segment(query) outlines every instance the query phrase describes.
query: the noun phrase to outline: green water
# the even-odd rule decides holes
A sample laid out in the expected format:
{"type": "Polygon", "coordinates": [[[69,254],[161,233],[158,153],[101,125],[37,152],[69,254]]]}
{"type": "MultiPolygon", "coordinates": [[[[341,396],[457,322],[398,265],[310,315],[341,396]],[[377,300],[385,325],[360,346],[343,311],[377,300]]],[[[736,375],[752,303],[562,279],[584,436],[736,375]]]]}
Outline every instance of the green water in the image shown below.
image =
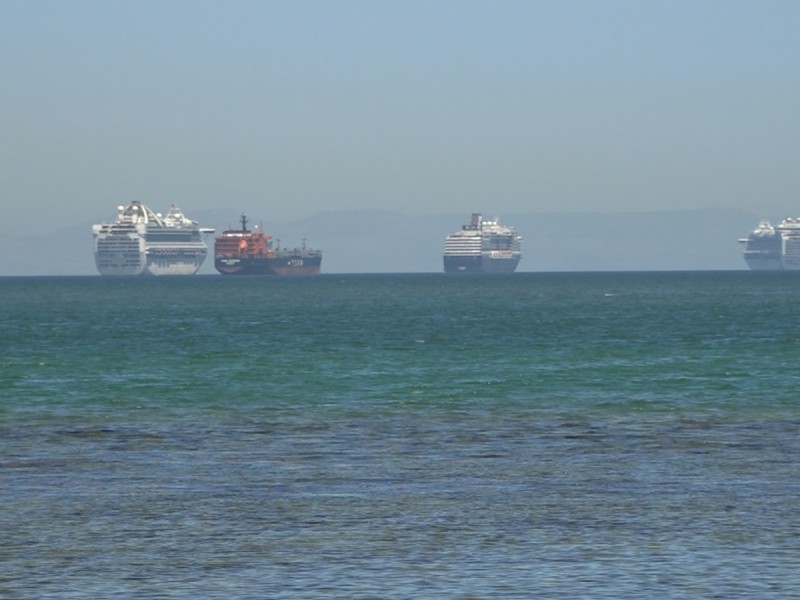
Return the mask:
{"type": "Polygon", "coordinates": [[[798,375],[800,277],[747,272],[714,273],[522,274],[502,277],[449,277],[441,275],[328,275],[301,279],[197,277],[161,279],[0,278],[0,526],[0,597],[211,597],[486,598],[493,597],[610,598],[789,597],[800,585],[795,566],[800,555],[800,409],[798,375]]]}

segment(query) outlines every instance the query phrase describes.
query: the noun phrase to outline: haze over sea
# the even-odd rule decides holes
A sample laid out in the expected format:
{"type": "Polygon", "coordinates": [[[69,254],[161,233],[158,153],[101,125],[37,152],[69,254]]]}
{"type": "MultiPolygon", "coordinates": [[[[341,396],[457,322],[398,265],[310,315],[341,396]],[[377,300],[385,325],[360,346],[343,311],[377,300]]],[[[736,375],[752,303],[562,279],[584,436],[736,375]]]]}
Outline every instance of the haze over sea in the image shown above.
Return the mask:
{"type": "Polygon", "coordinates": [[[0,531],[0,597],[5,598],[318,598],[788,598],[800,591],[800,411],[797,362],[800,278],[782,273],[728,272],[524,273],[501,277],[449,277],[441,274],[333,275],[297,279],[202,276],[180,278],[0,277],[0,531]]]}

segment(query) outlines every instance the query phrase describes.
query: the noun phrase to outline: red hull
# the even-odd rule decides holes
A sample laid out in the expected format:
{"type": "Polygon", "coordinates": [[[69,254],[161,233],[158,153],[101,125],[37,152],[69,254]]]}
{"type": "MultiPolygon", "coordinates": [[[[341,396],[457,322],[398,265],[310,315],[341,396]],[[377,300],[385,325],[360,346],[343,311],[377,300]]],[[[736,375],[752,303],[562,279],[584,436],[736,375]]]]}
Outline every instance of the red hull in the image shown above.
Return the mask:
{"type": "Polygon", "coordinates": [[[251,231],[246,228],[247,218],[243,214],[241,220],[242,226],[241,230],[225,230],[215,241],[215,267],[221,274],[266,275],[319,275],[321,267],[322,252],[304,247],[291,250],[274,248],[270,235],[263,232],[260,226],[251,231]]]}
{"type": "Polygon", "coordinates": [[[216,256],[215,261],[215,267],[221,274],[262,275],[280,275],[285,276],[302,275],[319,275],[321,270],[321,255],[301,258],[295,257],[288,258],[280,257],[234,257],[216,256]]]}

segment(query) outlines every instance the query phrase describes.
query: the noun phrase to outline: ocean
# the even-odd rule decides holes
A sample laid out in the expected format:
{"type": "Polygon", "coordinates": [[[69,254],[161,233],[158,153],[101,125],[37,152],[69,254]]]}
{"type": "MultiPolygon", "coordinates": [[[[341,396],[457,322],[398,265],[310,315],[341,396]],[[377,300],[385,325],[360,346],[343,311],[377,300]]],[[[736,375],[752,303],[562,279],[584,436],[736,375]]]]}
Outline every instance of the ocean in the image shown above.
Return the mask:
{"type": "Polygon", "coordinates": [[[627,598],[783,598],[800,596],[800,277],[790,274],[732,271],[668,273],[520,273],[508,276],[447,276],[442,274],[336,275],[303,278],[198,276],[180,278],[0,277],[0,598],[627,598]]]}

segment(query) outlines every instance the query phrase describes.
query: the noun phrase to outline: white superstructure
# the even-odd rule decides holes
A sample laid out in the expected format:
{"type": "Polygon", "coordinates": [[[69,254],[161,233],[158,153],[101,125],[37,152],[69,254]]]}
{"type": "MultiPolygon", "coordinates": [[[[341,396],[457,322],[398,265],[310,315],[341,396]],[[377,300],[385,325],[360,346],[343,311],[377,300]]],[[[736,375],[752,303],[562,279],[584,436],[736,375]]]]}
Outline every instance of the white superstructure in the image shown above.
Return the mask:
{"type": "Polygon", "coordinates": [[[196,273],[207,255],[207,247],[203,234],[213,233],[214,229],[200,228],[196,222],[187,218],[177,206],[172,205],[165,218],[137,200],[126,206],[119,206],[116,220],[112,222],[95,224],[93,228],[95,263],[99,272],[104,275],[190,275],[196,273]]]}
{"type": "Polygon", "coordinates": [[[448,235],[445,241],[444,260],[444,271],[450,273],[509,273],[515,270],[521,258],[521,238],[514,228],[501,225],[498,219],[484,220],[480,213],[473,213],[470,224],[462,226],[462,230],[448,235]]]}
{"type": "Polygon", "coordinates": [[[800,270],[800,218],[786,217],[777,225],[773,225],[768,221],[761,221],[756,229],[751,232],[748,237],[739,239],[739,243],[745,244],[744,257],[747,264],[752,270],[800,270]]]}

